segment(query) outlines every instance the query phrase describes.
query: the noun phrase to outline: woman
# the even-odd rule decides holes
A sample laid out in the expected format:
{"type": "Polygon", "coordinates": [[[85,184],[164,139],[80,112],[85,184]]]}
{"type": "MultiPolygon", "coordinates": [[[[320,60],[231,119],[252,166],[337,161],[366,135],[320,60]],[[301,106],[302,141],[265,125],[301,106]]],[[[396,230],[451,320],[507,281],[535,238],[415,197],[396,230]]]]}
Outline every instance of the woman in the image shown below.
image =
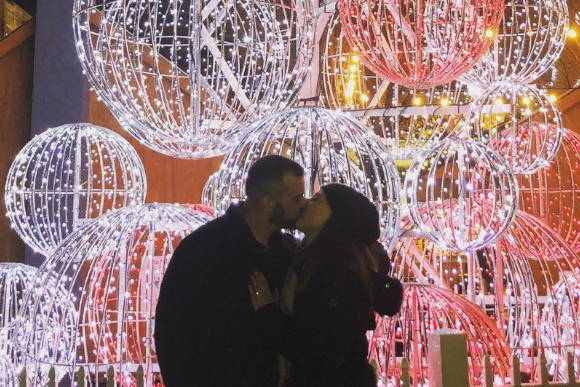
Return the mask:
{"type": "MultiPolygon", "coordinates": [[[[379,225],[379,215],[375,206],[363,195],[349,187],[338,184],[325,185],[309,202],[296,226],[305,234],[302,248],[288,276],[279,307],[274,301],[265,278],[261,273],[254,273],[249,288],[256,315],[258,327],[263,333],[265,342],[270,343],[292,364],[287,386],[338,386],[359,387],[376,386],[375,374],[367,360],[368,344],[365,333],[374,328],[374,311],[389,315],[397,314],[402,298],[402,288],[400,282],[389,278],[385,273],[377,273],[381,258],[386,259],[383,249],[378,249],[379,225]]],[[[382,264],[383,270],[388,270],[388,265],[382,264]]]]}

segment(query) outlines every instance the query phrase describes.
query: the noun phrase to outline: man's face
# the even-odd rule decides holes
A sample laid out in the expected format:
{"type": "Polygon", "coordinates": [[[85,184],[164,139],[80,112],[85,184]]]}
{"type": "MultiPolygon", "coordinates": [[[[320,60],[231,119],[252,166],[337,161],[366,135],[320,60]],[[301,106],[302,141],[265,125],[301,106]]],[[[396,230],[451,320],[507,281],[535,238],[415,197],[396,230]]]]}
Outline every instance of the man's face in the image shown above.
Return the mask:
{"type": "Polygon", "coordinates": [[[293,229],[297,220],[300,216],[302,211],[306,204],[306,199],[304,198],[305,188],[305,181],[304,177],[300,177],[293,174],[285,174],[282,180],[282,186],[279,192],[275,195],[273,197],[275,204],[270,217],[270,222],[282,228],[288,228],[293,229]]]}

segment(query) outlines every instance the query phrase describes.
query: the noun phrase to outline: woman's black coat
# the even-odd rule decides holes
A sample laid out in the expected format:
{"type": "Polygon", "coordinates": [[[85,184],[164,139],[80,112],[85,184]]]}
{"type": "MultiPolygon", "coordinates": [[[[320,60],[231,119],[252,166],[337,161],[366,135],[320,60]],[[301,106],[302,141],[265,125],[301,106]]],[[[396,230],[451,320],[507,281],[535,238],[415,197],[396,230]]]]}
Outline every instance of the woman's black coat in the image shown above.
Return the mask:
{"type": "Polygon", "coordinates": [[[372,272],[372,300],[361,279],[352,272],[323,268],[313,277],[304,291],[298,293],[295,298],[293,314],[289,316],[282,313],[276,304],[271,304],[262,308],[257,311],[259,327],[273,347],[292,363],[288,386],[341,386],[356,387],[376,386],[374,372],[367,361],[368,347],[366,332],[374,328],[374,316],[373,309],[384,315],[394,315],[399,311],[402,298],[402,287],[400,281],[372,272]]]}

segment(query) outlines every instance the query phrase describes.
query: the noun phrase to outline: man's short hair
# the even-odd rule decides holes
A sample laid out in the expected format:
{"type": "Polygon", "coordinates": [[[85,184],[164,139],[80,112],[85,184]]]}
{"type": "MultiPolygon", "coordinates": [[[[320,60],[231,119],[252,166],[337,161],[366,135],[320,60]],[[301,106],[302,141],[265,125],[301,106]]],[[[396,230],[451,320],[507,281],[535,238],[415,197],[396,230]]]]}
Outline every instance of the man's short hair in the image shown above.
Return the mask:
{"type": "Polygon", "coordinates": [[[288,174],[292,174],[298,177],[304,176],[304,170],[302,166],[294,161],[284,157],[276,155],[270,155],[258,159],[249,169],[246,181],[246,194],[248,198],[252,199],[264,194],[274,194],[280,187],[283,177],[288,174]]]}

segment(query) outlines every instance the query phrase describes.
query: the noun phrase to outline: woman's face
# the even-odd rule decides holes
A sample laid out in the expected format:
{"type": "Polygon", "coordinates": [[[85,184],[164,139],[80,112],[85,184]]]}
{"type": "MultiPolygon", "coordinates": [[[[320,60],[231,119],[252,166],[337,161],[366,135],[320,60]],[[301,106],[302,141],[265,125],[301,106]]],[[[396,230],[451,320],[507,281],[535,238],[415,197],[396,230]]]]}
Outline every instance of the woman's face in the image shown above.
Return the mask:
{"type": "Polygon", "coordinates": [[[301,231],[305,233],[322,229],[332,215],[332,212],[323,191],[319,191],[308,201],[301,215],[296,223],[296,227],[301,231]]]}

